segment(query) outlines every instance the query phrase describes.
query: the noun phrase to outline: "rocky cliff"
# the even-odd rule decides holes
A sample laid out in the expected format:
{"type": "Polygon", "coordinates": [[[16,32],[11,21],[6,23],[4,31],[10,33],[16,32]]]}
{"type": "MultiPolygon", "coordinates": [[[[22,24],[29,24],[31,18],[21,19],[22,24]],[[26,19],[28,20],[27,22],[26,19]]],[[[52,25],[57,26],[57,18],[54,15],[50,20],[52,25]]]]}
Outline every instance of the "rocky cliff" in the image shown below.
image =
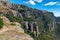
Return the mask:
{"type": "MultiPolygon", "coordinates": [[[[37,9],[33,9],[26,6],[20,4],[15,4],[8,2],[6,0],[0,0],[0,13],[2,13],[7,18],[6,20],[4,20],[6,23],[5,23],[6,25],[9,24],[8,26],[8,29],[10,29],[9,31],[7,30],[7,31],[4,31],[4,33],[0,35],[3,35],[3,37],[5,37],[5,35],[8,35],[9,38],[12,38],[12,40],[14,39],[11,37],[14,36],[14,38],[16,38],[16,40],[18,40],[21,37],[21,40],[23,40],[25,38],[25,34],[22,36],[22,34],[20,35],[20,31],[23,32],[21,29],[19,29],[19,27],[15,25],[15,26],[10,27],[10,23],[13,22],[15,23],[15,22],[18,22],[17,25],[20,25],[18,23],[20,23],[22,26],[21,26],[24,29],[25,33],[27,33],[26,36],[28,39],[25,40],[33,40],[32,38],[34,38],[34,40],[59,40],[60,39],[60,37],[58,36],[60,32],[60,30],[59,30],[59,25],[60,25],[60,18],[59,17],[55,17],[54,14],[52,12],[49,12],[44,10],[37,10],[37,9]],[[17,35],[12,35],[16,33],[17,35]],[[11,33],[12,36],[9,35],[11,33]],[[6,22],[6,20],[9,22],[6,22]],[[11,29],[14,29],[14,30],[11,30],[11,29]],[[9,19],[9,21],[7,19],[9,19]],[[17,39],[16,36],[17,36],[17,39]],[[14,27],[16,27],[14,28],[14,27]],[[15,29],[16,28],[16,30],[15,29]],[[11,31],[13,31],[11,32],[11,31]],[[29,36],[29,35],[31,35],[29,36]],[[30,36],[32,36],[30,37],[30,36]],[[31,37],[33,37],[31,38],[31,37]],[[18,29],[19,29],[19,30],[18,29]],[[18,30],[18,31],[17,31],[18,30]],[[19,32],[18,32],[19,31],[19,32]],[[14,32],[14,33],[13,33],[14,32]],[[19,34],[18,33],[19,33],[19,34]]],[[[4,19],[4,18],[3,18],[4,19]]],[[[4,30],[4,29],[3,29],[4,30]]],[[[11,40],[11,39],[10,39],[11,40]]],[[[14,40],[15,40],[15,39],[14,40]]]]}
{"type": "Polygon", "coordinates": [[[21,24],[20,24],[16,22],[10,22],[8,18],[7,18],[2,14],[0,14],[0,19],[4,20],[3,21],[3,25],[4,24],[2,28],[0,30],[0,40],[33,40],[33,39],[30,35],[26,34],[22,28],[21,29],[21,24]]]}

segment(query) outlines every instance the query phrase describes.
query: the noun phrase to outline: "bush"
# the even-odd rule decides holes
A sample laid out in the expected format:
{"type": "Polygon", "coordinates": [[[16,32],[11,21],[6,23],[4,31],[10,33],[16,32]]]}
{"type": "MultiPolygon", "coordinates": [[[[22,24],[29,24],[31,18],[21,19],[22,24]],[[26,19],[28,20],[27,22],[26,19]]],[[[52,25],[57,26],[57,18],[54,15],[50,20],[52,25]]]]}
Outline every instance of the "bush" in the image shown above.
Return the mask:
{"type": "Polygon", "coordinates": [[[15,15],[15,17],[9,14],[4,15],[12,22],[17,22],[22,23],[23,19],[19,17],[16,17],[15,15]]]}
{"type": "Polygon", "coordinates": [[[4,20],[0,19],[0,30],[3,26],[3,21],[4,20]]]}

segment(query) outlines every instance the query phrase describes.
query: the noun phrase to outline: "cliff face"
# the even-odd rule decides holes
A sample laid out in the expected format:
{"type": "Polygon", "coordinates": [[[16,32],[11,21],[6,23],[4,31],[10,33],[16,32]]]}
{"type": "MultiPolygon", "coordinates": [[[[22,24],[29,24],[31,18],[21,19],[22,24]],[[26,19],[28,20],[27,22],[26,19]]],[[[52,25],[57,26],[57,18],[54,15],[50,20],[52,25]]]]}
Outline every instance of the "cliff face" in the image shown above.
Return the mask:
{"type": "Polygon", "coordinates": [[[10,20],[5,16],[6,14],[10,14],[11,13],[11,15],[13,15],[16,16],[18,12],[14,10],[10,9],[9,5],[10,3],[5,1],[5,0],[0,0],[0,2],[1,4],[0,4],[1,6],[0,6],[0,17],[3,21],[4,24],[2,29],[0,29],[0,40],[33,40],[33,38],[31,36],[25,33],[24,30],[22,29],[21,24],[17,23],[17,22],[10,22],[10,20]],[[12,14],[12,13],[14,13],[12,14]],[[16,14],[15,14],[16,13],[16,14]]]}
{"type": "MultiPolygon", "coordinates": [[[[59,39],[58,35],[55,35],[60,33],[59,27],[60,23],[59,24],[60,21],[58,21],[59,19],[57,16],[56,18],[52,12],[44,11],[46,10],[41,10],[33,9],[23,5],[17,4],[13,4],[9,2],[5,1],[7,0],[3,1],[5,0],[0,0],[0,6],[1,4],[0,8],[0,12],[2,12],[5,16],[6,17],[11,21],[9,22],[19,22],[22,26],[22,27],[26,33],[27,33],[33,37],[35,39],[33,40],[59,40],[59,39]],[[56,39],[54,39],[54,38],[55,38],[56,39]]],[[[9,31],[8,33],[10,33],[9,31]]],[[[18,29],[18,28],[17,27],[17,29],[18,29]]],[[[9,36],[10,36],[10,35],[9,34],[9,36]]]]}
{"type": "Polygon", "coordinates": [[[0,19],[4,20],[3,21],[3,25],[4,24],[2,28],[0,30],[0,40],[33,40],[33,38],[29,35],[25,33],[21,26],[22,25],[17,22],[10,22],[8,18],[7,18],[2,14],[0,14],[0,19]]]}
{"type": "Polygon", "coordinates": [[[60,17],[56,17],[57,25],[57,35],[60,35],[60,17]]]}

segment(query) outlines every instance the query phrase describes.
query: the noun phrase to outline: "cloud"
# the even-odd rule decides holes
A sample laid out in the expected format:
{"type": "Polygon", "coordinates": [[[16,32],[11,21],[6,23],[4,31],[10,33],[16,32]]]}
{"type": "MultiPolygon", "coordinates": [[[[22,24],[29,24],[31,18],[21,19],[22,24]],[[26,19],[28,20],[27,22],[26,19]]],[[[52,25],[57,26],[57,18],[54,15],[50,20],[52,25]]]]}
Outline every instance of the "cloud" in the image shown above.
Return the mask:
{"type": "Polygon", "coordinates": [[[30,0],[25,3],[35,5],[37,4],[32,0],[30,0]]]}
{"type": "Polygon", "coordinates": [[[26,2],[25,3],[33,5],[36,5],[35,1],[36,2],[40,3],[44,0],[30,0],[26,2]]]}
{"type": "Polygon", "coordinates": [[[58,3],[59,2],[49,2],[43,5],[47,6],[52,6],[58,3]]]}
{"type": "Polygon", "coordinates": [[[60,5],[60,3],[56,4],[59,5],[60,5]]]}
{"type": "Polygon", "coordinates": [[[33,0],[33,1],[41,3],[43,0],[33,0]]]}

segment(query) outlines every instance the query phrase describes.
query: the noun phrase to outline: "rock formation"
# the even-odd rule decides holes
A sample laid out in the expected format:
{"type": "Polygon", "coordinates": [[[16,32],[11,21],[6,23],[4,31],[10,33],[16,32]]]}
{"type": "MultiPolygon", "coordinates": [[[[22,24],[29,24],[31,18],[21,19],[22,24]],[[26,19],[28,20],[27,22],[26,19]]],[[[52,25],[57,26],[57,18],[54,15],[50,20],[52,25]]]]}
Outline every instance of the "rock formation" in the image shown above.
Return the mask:
{"type": "Polygon", "coordinates": [[[0,16],[3,20],[4,21],[4,27],[2,29],[0,29],[0,36],[1,38],[0,39],[7,40],[9,39],[9,40],[33,40],[34,37],[34,40],[60,40],[60,37],[59,36],[60,36],[60,18],[59,17],[55,17],[54,14],[52,12],[49,12],[44,10],[38,10],[38,9],[29,8],[29,7],[20,4],[14,4],[14,3],[7,2],[6,0],[0,0],[0,13],[2,13],[4,15],[3,17],[0,16]],[[24,31],[26,31],[26,33],[24,31]],[[17,23],[17,22],[19,22],[17,23]],[[59,34],[57,35],[57,34],[59,34]],[[9,20],[8,19],[9,19],[9,20]],[[22,28],[21,28],[22,27],[22,28]],[[26,33],[27,33],[27,34],[26,33]],[[59,36],[58,35],[59,35],[59,36]],[[32,37],[31,37],[32,36],[32,37]],[[4,39],[3,39],[4,38],[4,39]]]}
{"type": "MultiPolygon", "coordinates": [[[[0,16],[1,19],[3,19],[3,23],[4,23],[4,25],[2,29],[0,29],[0,40],[33,40],[33,38],[27,34],[25,33],[23,29],[21,28],[21,24],[18,23],[17,22],[10,22],[9,19],[4,16],[4,15],[0,16]]],[[[0,14],[1,15],[1,14],[0,14]]]]}
{"type": "Polygon", "coordinates": [[[37,38],[39,34],[39,31],[38,26],[36,22],[29,22],[25,21],[24,23],[23,21],[23,26],[28,32],[33,33],[34,33],[37,38]]]}

